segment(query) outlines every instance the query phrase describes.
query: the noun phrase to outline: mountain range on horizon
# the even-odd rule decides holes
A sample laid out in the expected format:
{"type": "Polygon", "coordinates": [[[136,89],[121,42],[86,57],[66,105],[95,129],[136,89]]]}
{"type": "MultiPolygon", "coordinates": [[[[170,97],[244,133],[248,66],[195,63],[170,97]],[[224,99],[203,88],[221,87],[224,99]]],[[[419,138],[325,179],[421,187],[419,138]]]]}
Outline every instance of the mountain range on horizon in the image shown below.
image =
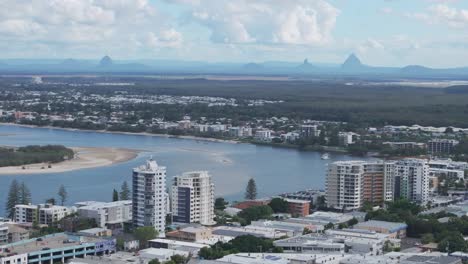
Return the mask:
{"type": "Polygon", "coordinates": [[[169,73],[174,74],[178,73],[185,74],[243,74],[306,75],[326,74],[337,75],[376,75],[410,77],[461,77],[468,76],[468,67],[448,68],[431,68],[420,65],[410,65],[403,67],[382,67],[366,65],[360,60],[356,54],[351,53],[342,64],[311,63],[306,57],[302,64],[290,62],[274,61],[259,63],[250,62],[245,64],[239,63],[214,63],[195,61],[158,60],[130,61],[116,61],[107,55],[103,57],[99,61],[74,59],[70,58],[63,60],[29,60],[25,59],[13,60],[0,60],[0,73],[90,73],[94,72],[99,73],[169,73]]]}

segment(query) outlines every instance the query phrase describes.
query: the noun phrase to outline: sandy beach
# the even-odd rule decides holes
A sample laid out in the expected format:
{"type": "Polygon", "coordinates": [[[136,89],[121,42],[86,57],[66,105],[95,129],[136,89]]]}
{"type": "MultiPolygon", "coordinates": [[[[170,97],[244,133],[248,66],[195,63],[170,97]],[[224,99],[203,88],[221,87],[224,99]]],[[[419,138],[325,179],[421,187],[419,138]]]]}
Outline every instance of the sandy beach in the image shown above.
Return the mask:
{"type": "Polygon", "coordinates": [[[70,160],[58,163],[51,164],[51,168],[48,168],[48,164],[43,163],[37,164],[32,164],[21,166],[0,167],[0,175],[27,174],[57,173],[89,168],[107,166],[131,160],[138,156],[139,150],[116,148],[107,148],[101,147],[97,148],[91,147],[77,147],[72,148],[75,152],[75,157],[70,160]]]}

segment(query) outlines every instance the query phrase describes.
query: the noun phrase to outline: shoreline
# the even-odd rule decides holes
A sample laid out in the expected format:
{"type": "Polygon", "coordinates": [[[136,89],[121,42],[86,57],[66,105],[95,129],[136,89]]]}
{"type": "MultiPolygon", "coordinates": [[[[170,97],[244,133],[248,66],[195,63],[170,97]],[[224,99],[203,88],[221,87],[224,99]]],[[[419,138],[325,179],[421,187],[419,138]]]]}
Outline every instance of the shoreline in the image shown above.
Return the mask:
{"type": "Polygon", "coordinates": [[[180,139],[185,139],[203,141],[212,142],[225,143],[236,144],[247,143],[241,141],[233,140],[199,137],[195,136],[187,135],[176,136],[167,134],[159,134],[144,132],[129,132],[119,131],[97,130],[82,129],[74,128],[59,127],[49,126],[42,126],[22,124],[12,123],[0,123],[0,125],[8,125],[21,127],[34,128],[38,128],[53,129],[67,131],[76,132],[74,131],[87,132],[104,133],[111,134],[132,135],[149,136],[160,137],[180,139]]]}
{"type": "Polygon", "coordinates": [[[49,163],[40,163],[15,166],[0,167],[0,176],[9,175],[26,175],[52,173],[60,173],[85,169],[109,166],[126,162],[134,159],[142,152],[141,150],[120,148],[102,147],[71,147],[75,153],[75,155],[73,159],[51,164],[49,169],[49,163]]]}

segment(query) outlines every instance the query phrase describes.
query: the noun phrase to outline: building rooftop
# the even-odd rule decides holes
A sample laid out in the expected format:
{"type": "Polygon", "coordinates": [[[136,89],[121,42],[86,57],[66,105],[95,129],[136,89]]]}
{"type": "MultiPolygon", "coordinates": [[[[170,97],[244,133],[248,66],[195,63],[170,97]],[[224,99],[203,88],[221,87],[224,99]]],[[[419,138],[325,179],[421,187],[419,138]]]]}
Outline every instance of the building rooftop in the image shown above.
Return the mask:
{"type": "Polygon", "coordinates": [[[395,232],[406,229],[408,224],[404,223],[392,222],[373,220],[368,221],[359,223],[354,226],[355,229],[366,228],[380,228],[389,230],[391,232],[395,232]]]}
{"type": "Polygon", "coordinates": [[[96,209],[113,207],[118,206],[131,205],[133,201],[129,200],[120,200],[122,201],[106,202],[90,201],[86,201],[75,203],[76,206],[80,209],[96,210],[96,209]]]}
{"type": "Polygon", "coordinates": [[[101,238],[83,236],[71,234],[61,233],[58,233],[38,238],[24,240],[14,243],[4,245],[0,246],[0,257],[3,257],[7,255],[12,253],[21,254],[44,250],[47,248],[48,250],[79,245],[89,243],[93,243],[98,242],[104,240],[101,238]]]}

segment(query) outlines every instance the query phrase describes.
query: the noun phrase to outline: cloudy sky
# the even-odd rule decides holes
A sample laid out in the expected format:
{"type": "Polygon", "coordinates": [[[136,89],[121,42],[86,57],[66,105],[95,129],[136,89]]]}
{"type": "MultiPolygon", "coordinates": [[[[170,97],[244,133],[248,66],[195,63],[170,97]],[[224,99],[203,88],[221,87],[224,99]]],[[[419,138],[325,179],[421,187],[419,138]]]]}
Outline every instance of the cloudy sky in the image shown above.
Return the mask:
{"type": "Polygon", "coordinates": [[[468,0],[454,0],[0,0],[0,58],[72,58],[95,59],[107,54],[116,59],[161,59],[248,62],[257,62],[277,60],[288,61],[301,61],[306,57],[312,62],[342,62],[350,52],[355,52],[366,64],[396,66],[419,64],[435,67],[468,66],[468,0]]]}

